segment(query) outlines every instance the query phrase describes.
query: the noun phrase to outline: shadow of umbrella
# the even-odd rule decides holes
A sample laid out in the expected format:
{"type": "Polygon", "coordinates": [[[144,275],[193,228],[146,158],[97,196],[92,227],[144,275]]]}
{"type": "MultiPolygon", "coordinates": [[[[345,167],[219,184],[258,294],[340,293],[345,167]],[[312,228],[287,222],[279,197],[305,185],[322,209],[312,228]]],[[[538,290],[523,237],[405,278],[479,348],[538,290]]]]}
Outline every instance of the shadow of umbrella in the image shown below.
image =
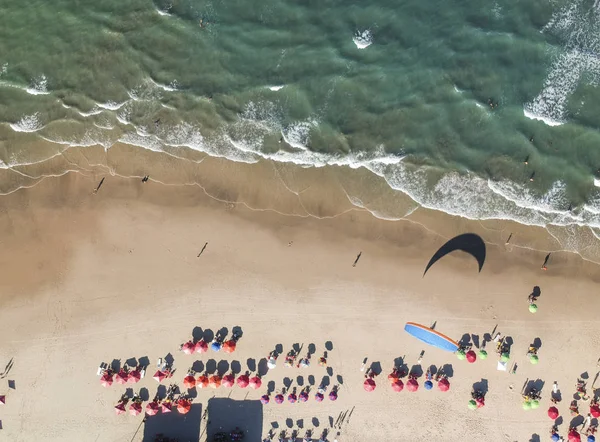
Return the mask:
{"type": "Polygon", "coordinates": [[[425,269],[423,276],[424,276],[433,264],[451,252],[458,250],[464,251],[472,256],[477,260],[479,268],[479,272],[481,272],[486,256],[486,248],[485,244],[480,236],[472,233],[466,233],[452,238],[441,247],[437,251],[430,260],[425,269]]]}

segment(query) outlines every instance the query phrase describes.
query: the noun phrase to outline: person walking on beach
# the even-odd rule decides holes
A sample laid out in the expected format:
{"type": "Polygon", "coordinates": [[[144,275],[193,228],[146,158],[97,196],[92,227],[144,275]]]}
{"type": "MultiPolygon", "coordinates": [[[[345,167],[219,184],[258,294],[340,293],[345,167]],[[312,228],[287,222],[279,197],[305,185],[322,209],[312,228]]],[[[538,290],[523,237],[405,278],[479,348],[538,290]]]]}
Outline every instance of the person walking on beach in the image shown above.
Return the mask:
{"type": "Polygon", "coordinates": [[[542,266],[541,269],[545,271],[547,270],[547,264],[549,260],[551,253],[548,253],[546,256],[542,266]]]}
{"type": "Polygon", "coordinates": [[[353,264],[353,267],[357,267],[356,266],[362,254],[362,250],[357,256],[353,264]]]}

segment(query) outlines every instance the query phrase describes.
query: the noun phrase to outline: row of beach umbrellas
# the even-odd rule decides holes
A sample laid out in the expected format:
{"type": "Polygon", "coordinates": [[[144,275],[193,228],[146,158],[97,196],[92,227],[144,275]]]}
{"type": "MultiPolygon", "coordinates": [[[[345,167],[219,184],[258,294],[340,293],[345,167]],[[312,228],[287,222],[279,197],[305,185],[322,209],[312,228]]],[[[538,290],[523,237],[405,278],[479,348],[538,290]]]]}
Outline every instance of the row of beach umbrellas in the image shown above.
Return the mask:
{"type": "Polygon", "coordinates": [[[102,386],[106,387],[110,387],[113,383],[113,381],[119,384],[128,384],[126,383],[134,384],[140,381],[142,377],[142,373],[138,370],[127,371],[122,369],[115,375],[109,371],[105,371],[100,378],[100,382],[102,386]]]}
{"type": "Polygon", "coordinates": [[[234,374],[228,374],[222,377],[218,375],[213,375],[209,376],[205,375],[201,375],[197,378],[190,374],[188,374],[183,381],[184,386],[189,389],[197,387],[202,388],[210,387],[214,388],[225,387],[230,388],[236,385],[241,388],[245,388],[249,387],[253,389],[259,389],[262,385],[262,379],[258,376],[250,377],[244,374],[236,378],[234,374]]]}
{"type": "MultiPolygon", "coordinates": [[[[173,405],[176,405],[176,410],[181,414],[185,414],[189,412],[191,408],[191,401],[187,399],[181,398],[174,403],[169,400],[161,402],[157,401],[153,401],[147,404],[145,408],[146,414],[152,416],[158,414],[159,412],[166,413],[172,412],[173,405]]],[[[136,401],[129,406],[129,413],[134,416],[136,416],[142,413],[142,402],[136,401]]],[[[120,415],[126,413],[126,402],[120,401],[115,407],[115,414],[120,415]]]]}
{"type": "MultiPolygon", "coordinates": [[[[195,343],[190,340],[182,345],[181,350],[186,354],[190,355],[194,353],[207,353],[209,346],[207,342],[203,340],[199,340],[199,341],[195,343]]],[[[237,343],[235,340],[231,339],[223,343],[216,340],[210,343],[210,349],[216,352],[222,350],[227,353],[232,353],[236,350],[237,343]]]]}
{"type": "MultiPolygon", "coordinates": [[[[303,391],[298,395],[291,393],[287,395],[287,401],[291,403],[301,402],[301,403],[309,401],[309,395],[307,391],[303,391]]],[[[283,394],[276,394],[273,401],[277,404],[282,404],[286,399],[283,394]]],[[[315,401],[320,402],[324,400],[325,395],[319,390],[314,397],[315,401]]],[[[336,401],[338,397],[337,390],[333,390],[329,393],[328,398],[332,401],[336,401]]],[[[262,404],[267,405],[270,401],[270,395],[263,395],[260,400],[262,404]]]]}
{"type": "MultiPolygon", "coordinates": [[[[401,392],[405,387],[404,382],[400,379],[398,374],[394,370],[388,377],[388,379],[391,383],[392,391],[401,392]]],[[[419,388],[419,384],[417,380],[411,377],[406,383],[406,389],[411,392],[416,392],[419,388]]],[[[450,384],[447,378],[444,377],[437,382],[438,390],[445,392],[450,389],[450,384]]],[[[365,390],[369,392],[375,390],[376,386],[374,379],[368,377],[363,384],[365,390]]],[[[430,391],[433,387],[433,382],[429,379],[424,382],[424,388],[430,391]]]]}

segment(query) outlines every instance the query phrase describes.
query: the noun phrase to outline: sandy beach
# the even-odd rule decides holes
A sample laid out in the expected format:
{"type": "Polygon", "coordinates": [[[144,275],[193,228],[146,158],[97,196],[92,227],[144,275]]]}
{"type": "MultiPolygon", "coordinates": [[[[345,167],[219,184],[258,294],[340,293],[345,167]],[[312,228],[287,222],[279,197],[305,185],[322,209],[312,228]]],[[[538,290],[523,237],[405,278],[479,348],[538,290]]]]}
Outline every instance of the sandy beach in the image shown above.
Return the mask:
{"type": "MultiPolygon", "coordinates": [[[[388,440],[434,441],[457,440],[514,441],[547,440],[552,422],[546,414],[553,382],[557,382],[564,399],[557,405],[564,419],[559,432],[565,436],[572,418],[567,410],[580,374],[588,372],[590,385],[599,368],[599,266],[573,253],[555,251],[555,239],[542,229],[526,228],[505,222],[475,222],[418,210],[402,221],[386,221],[347,206],[322,169],[288,175],[287,186],[299,190],[306,187],[304,199],[286,199],[281,188],[269,187],[269,178],[259,186],[228,164],[211,158],[214,176],[201,173],[205,189],[219,200],[207,196],[198,186],[164,185],[151,181],[108,175],[97,195],[90,194],[104,174],[91,166],[88,173],[65,173],[0,198],[1,337],[0,368],[13,359],[13,366],[0,385],[0,395],[6,394],[6,405],[0,407],[1,441],[143,441],[142,416],[116,416],[112,408],[126,389],[116,384],[103,389],[96,374],[99,363],[148,357],[151,372],[158,358],[173,353],[176,372],[172,380],[179,383],[194,362],[228,368],[236,360],[243,371],[281,344],[285,355],[295,344],[316,347],[315,359],[330,341],[329,372],[315,363],[306,369],[279,366],[265,375],[260,390],[224,389],[198,390],[194,403],[205,406],[212,397],[257,401],[272,380],[277,393],[288,377],[298,389],[314,380],[313,395],[321,382],[339,386],[339,400],[263,406],[262,435],[276,423],[277,431],[313,428],[317,435],[342,413],[354,409],[348,422],[330,432],[329,440],[353,442],[388,440]],[[457,340],[467,333],[480,337],[495,330],[513,338],[510,362],[519,365],[515,374],[495,370],[497,359],[489,343],[490,358],[469,364],[446,352],[427,346],[402,331],[407,320],[429,325],[457,340]],[[421,367],[451,365],[451,391],[392,392],[387,377],[399,357],[411,368],[424,350],[421,367]],[[177,350],[191,336],[194,327],[214,331],[238,326],[244,331],[236,352],[185,355],[177,350]],[[487,258],[480,274],[473,259],[460,251],[443,258],[422,277],[428,259],[447,239],[464,232],[475,232],[486,240],[487,258]],[[521,390],[526,380],[544,382],[540,409],[522,411],[521,390]],[[466,408],[474,383],[487,383],[486,407],[473,411],[466,408]],[[363,391],[363,359],[382,369],[374,392],[363,391]],[[535,285],[541,288],[538,313],[529,313],[527,297],[535,285]],[[530,365],[525,354],[535,338],[541,340],[538,365],[530,365]],[[553,251],[548,271],[539,269],[547,252],[553,251]],[[278,205],[276,210],[264,210],[259,202],[268,200],[278,205]],[[227,177],[227,187],[218,188],[218,175],[227,177]],[[510,232],[515,236],[507,246],[504,242],[510,232]],[[351,264],[363,252],[355,268],[351,264]]],[[[149,372],[133,389],[147,388],[151,399],[158,385],[149,372]]],[[[204,441],[206,421],[199,426],[204,441]]],[[[581,413],[587,414],[586,405],[580,400],[581,413]]]]}

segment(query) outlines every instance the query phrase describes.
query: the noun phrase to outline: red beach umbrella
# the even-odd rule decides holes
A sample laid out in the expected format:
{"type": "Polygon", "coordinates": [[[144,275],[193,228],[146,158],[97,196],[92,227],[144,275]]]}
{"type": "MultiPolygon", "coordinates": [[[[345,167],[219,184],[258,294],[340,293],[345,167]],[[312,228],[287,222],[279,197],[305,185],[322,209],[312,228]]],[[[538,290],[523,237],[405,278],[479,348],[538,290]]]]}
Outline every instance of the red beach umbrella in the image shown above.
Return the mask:
{"type": "Polygon", "coordinates": [[[235,376],[232,374],[227,374],[229,375],[225,375],[222,380],[222,386],[230,388],[234,386],[235,382],[235,376]]]}
{"type": "Polygon", "coordinates": [[[477,408],[481,408],[486,405],[485,404],[484,398],[480,397],[476,399],[477,408]]]}
{"type": "Polygon", "coordinates": [[[1,395],[0,398],[0,404],[4,405],[6,401],[6,399],[5,395],[1,395]]]}
{"type": "Polygon", "coordinates": [[[177,409],[180,414],[185,414],[189,412],[191,408],[191,402],[188,400],[184,399],[180,399],[177,404],[177,409]]]}
{"type": "Polygon", "coordinates": [[[142,407],[141,403],[137,402],[133,402],[135,403],[132,403],[129,410],[131,415],[135,416],[139,415],[142,411],[142,407]]]}
{"type": "Polygon", "coordinates": [[[114,407],[116,415],[124,414],[126,412],[125,405],[123,402],[120,402],[114,407]]]}
{"type": "Polygon", "coordinates": [[[414,379],[409,379],[409,380],[407,383],[407,390],[411,392],[415,392],[418,390],[419,386],[418,382],[414,379]]]}
{"type": "Polygon", "coordinates": [[[159,411],[160,410],[159,406],[157,402],[153,401],[153,402],[148,403],[146,407],[146,414],[148,414],[150,416],[156,415],[159,411]]]}
{"type": "Polygon", "coordinates": [[[471,350],[466,353],[466,358],[469,363],[473,363],[476,361],[477,357],[475,351],[471,350]]]}
{"type": "Polygon", "coordinates": [[[100,379],[100,382],[102,386],[106,387],[110,387],[112,385],[113,381],[113,376],[107,372],[106,371],[100,379]]]}
{"type": "Polygon", "coordinates": [[[376,384],[374,380],[370,378],[369,378],[365,380],[363,385],[365,390],[369,392],[373,391],[376,387],[376,384]]]}
{"type": "Polygon", "coordinates": [[[403,390],[404,386],[403,382],[401,380],[397,379],[396,381],[391,384],[393,391],[397,392],[401,392],[403,390]]]}
{"type": "Polygon", "coordinates": [[[195,352],[198,353],[206,353],[208,350],[208,344],[203,340],[199,340],[195,345],[195,352]]]}
{"type": "Polygon", "coordinates": [[[442,379],[437,383],[439,390],[444,392],[449,390],[450,389],[450,385],[449,381],[445,378],[442,379]]]}
{"type": "Polygon", "coordinates": [[[590,407],[590,414],[595,418],[596,418],[600,417],[600,406],[598,405],[594,405],[590,407]]]}
{"type": "Polygon", "coordinates": [[[224,343],[222,347],[222,350],[227,353],[232,353],[235,351],[236,347],[236,342],[233,340],[229,340],[224,343]]]}
{"type": "Polygon", "coordinates": [[[392,383],[399,379],[399,376],[396,370],[395,370],[388,375],[388,381],[389,379],[392,383]]]}
{"type": "Polygon", "coordinates": [[[182,347],[182,351],[186,354],[190,355],[191,354],[196,350],[196,345],[191,341],[187,341],[189,342],[184,343],[182,347]]]}
{"type": "Polygon", "coordinates": [[[199,388],[207,388],[209,384],[209,379],[206,375],[202,375],[198,377],[196,381],[196,386],[199,388]]]}
{"type": "Polygon", "coordinates": [[[262,384],[262,380],[258,376],[254,376],[249,380],[249,384],[250,388],[254,389],[258,389],[260,388],[262,384]]]}
{"type": "Polygon", "coordinates": [[[115,382],[118,384],[126,384],[128,379],[128,374],[125,370],[121,369],[117,374],[115,378],[115,382]]]}
{"type": "Polygon", "coordinates": [[[221,386],[221,377],[217,375],[214,375],[209,378],[209,386],[216,389],[217,388],[221,386]]]}
{"type": "Polygon", "coordinates": [[[163,372],[159,370],[154,374],[153,378],[159,383],[167,377],[167,375],[163,372]]]}
{"type": "Polygon", "coordinates": [[[580,442],[581,440],[580,434],[575,430],[571,430],[568,435],[568,442],[580,442]]]}
{"type": "Polygon", "coordinates": [[[558,418],[559,414],[559,412],[557,408],[553,406],[548,409],[548,416],[552,419],[554,420],[558,418]]]}
{"type": "Polygon", "coordinates": [[[187,375],[183,380],[184,387],[190,389],[195,387],[196,385],[196,380],[194,376],[190,375],[187,375]]]}
{"type": "Polygon", "coordinates": [[[168,401],[162,402],[160,407],[163,414],[172,412],[172,404],[170,400],[168,401]]]}
{"type": "Polygon", "coordinates": [[[127,381],[129,383],[135,383],[139,382],[141,378],[141,374],[139,371],[135,370],[134,370],[130,372],[127,381]]]}
{"type": "Polygon", "coordinates": [[[249,377],[246,375],[242,375],[238,377],[237,381],[237,385],[241,388],[246,388],[249,384],[249,377]]]}

